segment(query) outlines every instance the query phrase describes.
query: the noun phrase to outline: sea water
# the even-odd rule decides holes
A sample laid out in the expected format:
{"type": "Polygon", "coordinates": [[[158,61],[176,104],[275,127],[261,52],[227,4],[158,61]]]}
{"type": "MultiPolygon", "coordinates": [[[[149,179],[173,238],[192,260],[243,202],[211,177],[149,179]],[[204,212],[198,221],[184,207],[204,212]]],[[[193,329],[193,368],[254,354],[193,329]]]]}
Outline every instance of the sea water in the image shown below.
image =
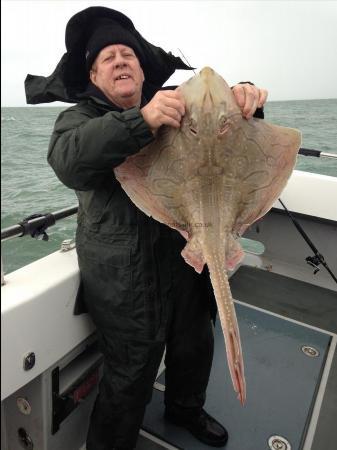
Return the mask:
{"type": "MultiPolygon", "coordinates": [[[[49,140],[57,116],[65,108],[55,107],[10,107],[1,109],[1,154],[2,190],[1,229],[16,224],[32,214],[52,212],[77,204],[77,199],[73,191],[62,185],[47,162],[46,158],[49,140]]],[[[265,106],[265,120],[275,124],[299,129],[302,133],[302,147],[315,149],[328,153],[337,153],[337,99],[270,102],[265,106]]],[[[4,272],[8,273],[21,267],[58,249],[64,239],[74,238],[77,218],[73,217],[58,222],[48,230],[49,241],[42,241],[28,237],[16,238],[2,243],[2,249],[4,272]]],[[[296,169],[328,175],[337,177],[337,160],[299,156],[296,169]]],[[[309,191],[302,194],[311,196],[309,191]]]]}

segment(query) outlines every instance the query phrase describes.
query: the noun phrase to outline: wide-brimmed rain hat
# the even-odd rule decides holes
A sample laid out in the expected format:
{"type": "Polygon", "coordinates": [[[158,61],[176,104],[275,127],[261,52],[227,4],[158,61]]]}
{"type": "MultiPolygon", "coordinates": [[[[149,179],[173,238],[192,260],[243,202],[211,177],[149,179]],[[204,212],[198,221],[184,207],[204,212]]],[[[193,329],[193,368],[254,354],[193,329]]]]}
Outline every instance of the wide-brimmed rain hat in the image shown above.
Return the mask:
{"type": "Polygon", "coordinates": [[[135,28],[131,20],[119,11],[104,7],[90,7],[75,14],[67,23],[65,35],[66,53],[62,56],[53,73],[47,77],[28,74],[25,80],[26,101],[30,104],[46,103],[56,101],[75,103],[81,99],[80,95],[86,90],[89,80],[89,70],[91,65],[101,48],[106,45],[120,43],[130,46],[135,51],[143,70],[146,82],[161,87],[177,69],[191,70],[193,68],[185,64],[181,59],[146,41],[135,28]]]}

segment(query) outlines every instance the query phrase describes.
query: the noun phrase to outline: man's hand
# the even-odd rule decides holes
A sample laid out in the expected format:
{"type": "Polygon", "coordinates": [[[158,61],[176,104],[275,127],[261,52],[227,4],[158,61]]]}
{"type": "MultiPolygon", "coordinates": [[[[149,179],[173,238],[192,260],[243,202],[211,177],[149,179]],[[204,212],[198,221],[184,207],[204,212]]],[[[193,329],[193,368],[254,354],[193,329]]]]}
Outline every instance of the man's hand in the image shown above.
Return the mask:
{"type": "Polygon", "coordinates": [[[179,129],[182,117],[185,113],[185,102],[181,93],[177,90],[164,90],[162,91],[158,91],[147,105],[143,107],[140,111],[145,121],[149,126],[153,133],[162,125],[168,125],[179,129]]]}
{"type": "Polygon", "coordinates": [[[253,85],[247,83],[235,85],[232,89],[236,101],[242,112],[242,116],[249,120],[253,116],[257,108],[261,108],[265,104],[268,94],[267,90],[259,88],[253,85]]]}

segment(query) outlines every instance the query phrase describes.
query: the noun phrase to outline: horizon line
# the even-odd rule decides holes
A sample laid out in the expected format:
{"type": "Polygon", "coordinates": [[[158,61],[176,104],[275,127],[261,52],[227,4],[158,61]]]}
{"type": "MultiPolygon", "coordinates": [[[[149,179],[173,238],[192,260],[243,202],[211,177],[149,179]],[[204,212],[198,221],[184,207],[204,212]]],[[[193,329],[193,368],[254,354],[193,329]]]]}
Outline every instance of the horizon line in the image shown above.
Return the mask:
{"type": "MultiPolygon", "coordinates": [[[[27,107],[31,108],[32,107],[50,107],[55,108],[66,107],[70,107],[76,104],[77,103],[71,103],[63,102],[63,104],[55,105],[51,104],[55,102],[51,102],[49,103],[35,104],[13,105],[1,105],[1,108],[10,108],[27,107]]],[[[309,98],[291,99],[273,100],[269,100],[265,105],[266,107],[269,103],[278,102],[302,101],[330,100],[337,100],[337,97],[323,97],[321,98],[309,98]]]]}

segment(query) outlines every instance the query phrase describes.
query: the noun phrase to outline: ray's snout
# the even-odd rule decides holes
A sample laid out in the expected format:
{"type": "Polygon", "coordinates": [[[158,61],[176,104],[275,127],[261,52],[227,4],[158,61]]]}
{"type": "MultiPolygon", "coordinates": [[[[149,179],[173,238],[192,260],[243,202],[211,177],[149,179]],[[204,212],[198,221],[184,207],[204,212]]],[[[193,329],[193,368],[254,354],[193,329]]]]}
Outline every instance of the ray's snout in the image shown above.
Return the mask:
{"type": "Polygon", "coordinates": [[[204,94],[202,102],[202,108],[205,114],[206,113],[211,113],[213,109],[214,105],[214,100],[211,92],[212,78],[213,78],[215,73],[213,69],[209,67],[205,66],[200,72],[200,76],[203,82],[204,94]]]}
{"type": "Polygon", "coordinates": [[[206,79],[210,77],[215,73],[213,69],[207,66],[205,67],[200,71],[200,75],[201,77],[206,79]]]}
{"type": "Polygon", "coordinates": [[[184,84],[182,86],[185,96],[188,99],[186,104],[188,110],[191,105],[193,105],[193,109],[199,108],[197,109],[203,114],[210,114],[214,113],[217,104],[224,103],[226,95],[226,83],[211,67],[206,66],[195,76],[191,78],[184,84]]]}

